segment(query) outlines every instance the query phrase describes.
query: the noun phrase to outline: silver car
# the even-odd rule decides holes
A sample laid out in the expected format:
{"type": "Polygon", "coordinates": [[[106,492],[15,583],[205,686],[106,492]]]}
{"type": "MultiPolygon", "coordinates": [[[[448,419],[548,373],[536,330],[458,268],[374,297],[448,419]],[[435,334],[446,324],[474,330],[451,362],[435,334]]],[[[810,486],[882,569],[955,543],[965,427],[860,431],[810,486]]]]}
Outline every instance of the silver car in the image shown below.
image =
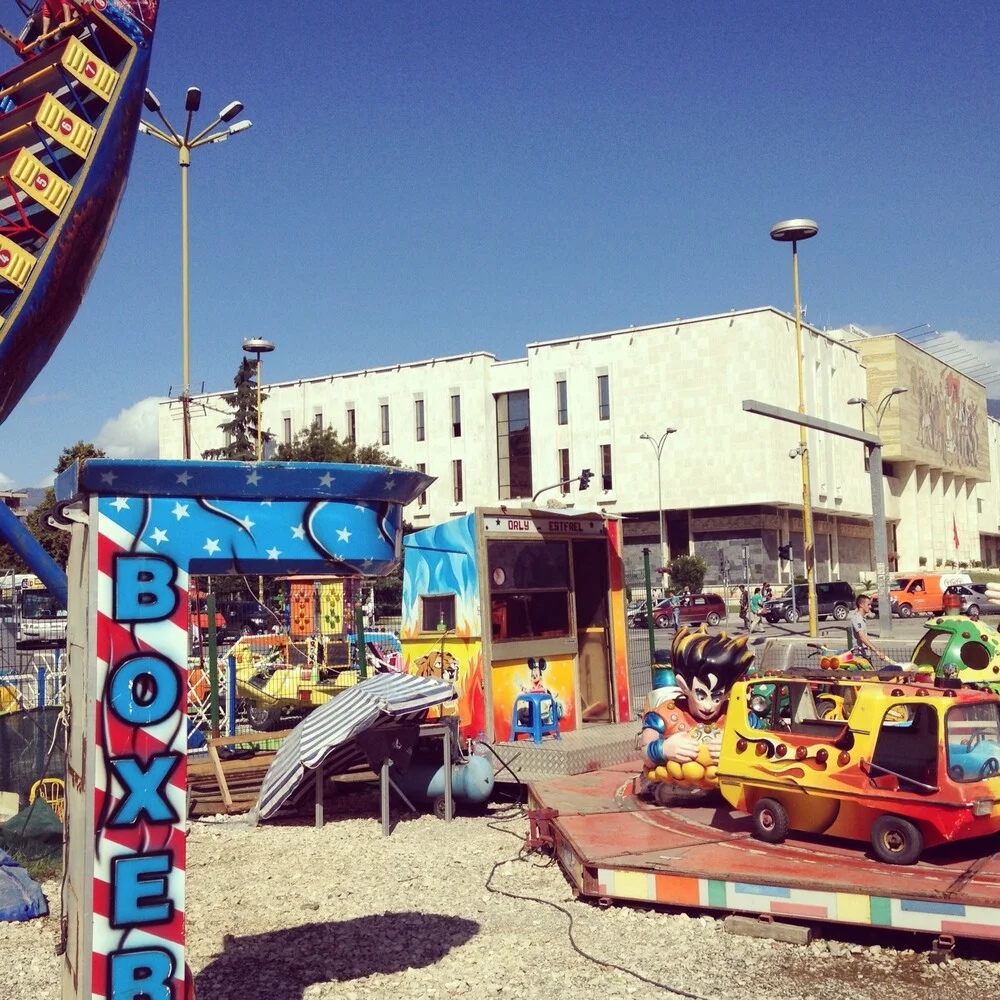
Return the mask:
{"type": "Polygon", "coordinates": [[[945,593],[961,596],[962,602],[960,613],[968,615],[974,612],[981,615],[1000,615],[1000,603],[990,600],[985,593],[985,585],[953,585],[946,588],[945,593]]]}

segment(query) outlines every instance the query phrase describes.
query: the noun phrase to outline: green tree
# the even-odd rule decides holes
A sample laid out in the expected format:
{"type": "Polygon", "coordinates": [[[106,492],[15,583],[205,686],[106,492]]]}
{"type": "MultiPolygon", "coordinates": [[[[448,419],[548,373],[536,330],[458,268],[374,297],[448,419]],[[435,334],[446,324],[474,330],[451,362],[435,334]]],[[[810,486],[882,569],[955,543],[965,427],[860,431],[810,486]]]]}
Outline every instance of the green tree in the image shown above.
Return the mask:
{"type": "MultiPolygon", "coordinates": [[[[70,540],[70,533],[50,526],[48,519],[57,507],[54,488],[48,487],[40,504],[25,517],[25,525],[57,563],[65,569],[68,559],[70,540]]],[[[81,440],[62,450],[54,469],[57,476],[79,459],[107,457],[105,452],[81,440]]],[[[31,571],[5,542],[0,547],[0,566],[19,572],[31,571]]]]}
{"type": "Polygon", "coordinates": [[[707,565],[704,559],[698,556],[680,555],[672,559],[668,567],[668,572],[673,588],[679,588],[688,587],[693,593],[701,591],[707,570],[707,565]]]}
{"type": "Polygon", "coordinates": [[[352,440],[341,441],[336,431],[330,428],[320,429],[315,424],[297,434],[291,443],[279,445],[276,457],[281,461],[356,464],[372,464],[398,467],[402,464],[376,445],[358,445],[352,440]]]}
{"type": "MultiPolygon", "coordinates": [[[[202,453],[203,459],[221,459],[241,461],[251,461],[257,458],[257,395],[256,364],[244,356],[233,381],[235,391],[223,395],[222,399],[233,411],[232,418],[218,425],[226,434],[229,443],[220,448],[208,449],[202,453]]],[[[274,435],[261,431],[261,442],[271,441],[274,435]]],[[[260,395],[261,404],[269,397],[265,392],[260,395]]]]}

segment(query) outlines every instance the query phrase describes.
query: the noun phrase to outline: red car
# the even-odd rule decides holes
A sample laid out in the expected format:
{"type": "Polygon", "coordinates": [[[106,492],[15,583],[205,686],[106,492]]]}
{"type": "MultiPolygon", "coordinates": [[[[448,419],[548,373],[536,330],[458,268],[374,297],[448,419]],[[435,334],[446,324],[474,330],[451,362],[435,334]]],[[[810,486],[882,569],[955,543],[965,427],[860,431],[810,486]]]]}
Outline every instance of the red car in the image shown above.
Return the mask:
{"type": "MultiPolygon", "coordinates": [[[[681,625],[705,622],[711,626],[717,626],[726,614],[726,606],[722,597],[709,593],[686,594],[680,598],[679,615],[681,625]]],[[[673,622],[672,608],[669,599],[665,599],[655,604],[653,612],[653,623],[656,628],[665,628],[672,626],[673,622]]]]}

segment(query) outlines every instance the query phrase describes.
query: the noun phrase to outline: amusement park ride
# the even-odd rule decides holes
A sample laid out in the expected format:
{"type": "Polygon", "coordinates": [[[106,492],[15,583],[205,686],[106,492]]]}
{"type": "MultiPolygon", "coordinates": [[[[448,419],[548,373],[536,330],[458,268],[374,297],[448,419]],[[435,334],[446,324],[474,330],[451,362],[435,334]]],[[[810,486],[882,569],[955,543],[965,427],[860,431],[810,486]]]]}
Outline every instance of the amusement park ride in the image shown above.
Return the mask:
{"type": "MultiPolygon", "coordinates": [[[[825,651],[821,671],[757,674],[746,641],[711,644],[681,633],[677,641],[704,661],[687,672],[675,642],[676,690],[645,708],[641,769],[637,760],[531,787],[532,841],[551,846],[579,893],[599,897],[1000,939],[1000,863],[995,857],[1000,819],[1000,650],[996,631],[957,615],[932,618],[909,672],[874,673],[858,661],[825,651]],[[698,786],[679,805],[655,785],[698,786]],[[724,692],[718,686],[718,657],[735,667],[724,692]],[[878,860],[867,859],[857,841],[869,840],[878,860]]],[[[85,460],[57,480],[59,518],[71,535],[69,577],[0,503],[0,531],[68,610],[70,732],[67,753],[63,997],[190,996],[185,960],[184,876],[187,805],[188,589],[191,575],[238,573],[295,578],[378,575],[395,567],[402,555],[402,509],[432,481],[421,473],[382,467],[273,463],[85,460]]],[[[455,682],[461,732],[525,750],[517,740],[521,705],[547,703],[559,735],[583,737],[596,724],[630,722],[620,530],[612,518],[499,508],[411,537],[404,595],[403,667],[455,682]],[[541,591],[529,581],[540,573],[549,581],[541,591]]],[[[6,419],[50,358],[83,299],[110,231],[125,185],[139,124],[158,9],[158,0],[73,0],[71,20],[39,38],[35,21],[18,35],[0,30],[18,61],[0,77],[0,422],[6,419]]],[[[350,681],[321,675],[314,656],[307,674],[282,657],[296,699],[325,700],[350,681]]],[[[266,721],[289,697],[256,665],[237,681],[255,688],[266,721]]]]}

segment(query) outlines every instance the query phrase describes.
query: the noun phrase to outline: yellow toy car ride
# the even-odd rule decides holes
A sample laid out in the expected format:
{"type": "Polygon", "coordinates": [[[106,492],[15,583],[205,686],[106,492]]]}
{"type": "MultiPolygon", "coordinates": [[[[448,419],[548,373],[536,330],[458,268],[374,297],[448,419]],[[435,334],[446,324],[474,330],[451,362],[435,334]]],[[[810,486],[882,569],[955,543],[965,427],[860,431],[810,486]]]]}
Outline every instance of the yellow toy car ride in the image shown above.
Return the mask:
{"type": "Polygon", "coordinates": [[[739,682],[732,689],[717,772],[720,791],[731,805],[752,815],[755,836],[764,841],[779,844],[791,830],[869,841],[878,860],[897,865],[916,863],[925,848],[960,839],[989,835],[1000,829],[1000,699],[992,693],[958,686],[939,686],[901,677],[850,675],[836,678],[835,693],[842,701],[843,719],[822,718],[821,700],[832,691],[830,673],[764,676],[739,682]]]}

